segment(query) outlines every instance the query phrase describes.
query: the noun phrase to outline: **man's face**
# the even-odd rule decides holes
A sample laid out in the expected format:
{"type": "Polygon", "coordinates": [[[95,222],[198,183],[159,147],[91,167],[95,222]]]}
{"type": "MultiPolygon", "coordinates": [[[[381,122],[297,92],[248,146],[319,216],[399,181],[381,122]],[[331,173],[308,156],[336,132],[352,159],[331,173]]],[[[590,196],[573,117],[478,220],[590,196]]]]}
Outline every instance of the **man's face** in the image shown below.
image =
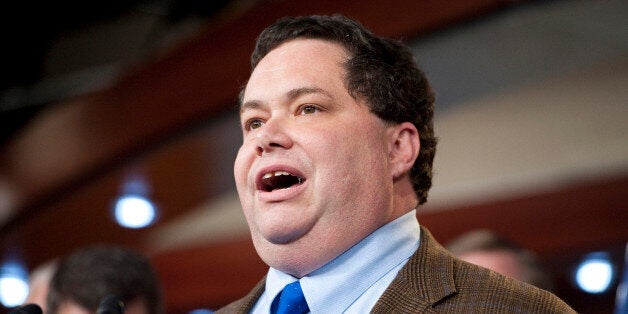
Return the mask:
{"type": "Polygon", "coordinates": [[[244,92],[240,117],[243,130],[243,142],[235,162],[234,171],[237,188],[258,254],[269,265],[299,277],[323,265],[390,220],[392,204],[392,184],[389,155],[392,144],[390,127],[373,114],[361,98],[353,98],[346,89],[343,64],[349,56],[341,46],[327,41],[310,39],[298,39],[284,43],[265,56],[254,70],[244,92]]]}

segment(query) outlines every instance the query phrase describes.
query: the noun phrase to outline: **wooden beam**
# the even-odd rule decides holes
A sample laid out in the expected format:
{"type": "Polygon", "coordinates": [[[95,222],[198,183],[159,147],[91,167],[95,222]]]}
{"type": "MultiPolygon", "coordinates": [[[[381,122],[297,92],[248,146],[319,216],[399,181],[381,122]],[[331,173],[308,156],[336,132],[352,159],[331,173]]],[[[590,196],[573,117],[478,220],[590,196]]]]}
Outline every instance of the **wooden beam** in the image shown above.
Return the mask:
{"type": "Polygon", "coordinates": [[[628,212],[624,209],[628,201],[628,177],[586,182],[575,182],[570,186],[529,196],[455,208],[434,212],[418,213],[419,221],[430,229],[436,238],[444,244],[463,233],[476,228],[487,228],[495,231],[533,251],[546,256],[558,256],[574,250],[593,250],[614,245],[625,245],[628,238],[628,228],[624,225],[628,218],[628,212]]]}

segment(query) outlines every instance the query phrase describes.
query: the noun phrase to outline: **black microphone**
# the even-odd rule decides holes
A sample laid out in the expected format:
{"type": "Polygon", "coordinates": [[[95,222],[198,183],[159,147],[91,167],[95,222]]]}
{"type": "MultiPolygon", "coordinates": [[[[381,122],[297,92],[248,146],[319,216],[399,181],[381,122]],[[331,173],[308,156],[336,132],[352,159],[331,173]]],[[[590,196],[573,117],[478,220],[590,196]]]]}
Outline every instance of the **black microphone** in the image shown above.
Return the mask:
{"type": "Polygon", "coordinates": [[[120,298],[114,295],[109,295],[101,299],[96,314],[124,314],[124,303],[120,299],[120,298]]]}
{"type": "Polygon", "coordinates": [[[28,304],[26,305],[20,306],[10,311],[9,314],[42,314],[43,312],[41,308],[41,307],[36,304],[28,304]]]}

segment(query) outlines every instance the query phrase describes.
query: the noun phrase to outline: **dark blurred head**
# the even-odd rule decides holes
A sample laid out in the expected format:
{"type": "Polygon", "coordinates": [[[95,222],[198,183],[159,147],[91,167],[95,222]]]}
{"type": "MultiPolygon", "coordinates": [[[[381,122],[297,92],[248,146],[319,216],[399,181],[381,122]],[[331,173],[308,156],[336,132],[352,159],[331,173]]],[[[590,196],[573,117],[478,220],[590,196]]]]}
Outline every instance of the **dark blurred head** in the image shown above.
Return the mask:
{"type": "Polygon", "coordinates": [[[124,303],[135,311],[139,309],[146,313],[163,313],[163,307],[159,281],[150,264],[145,257],[133,251],[117,247],[107,246],[96,246],[77,251],[61,260],[50,284],[50,289],[47,300],[47,308],[50,313],[64,313],[63,310],[68,304],[77,305],[90,312],[95,313],[102,298],[112,294],[119,296],[124,303]]]}
{"type": "Polygon", "coordinates": [[[519,245],[491,231],[482,229],[468,232],[448,243],[447,248],[449,251],[461,259],[493,270],[497,272],[549,291],[553,291],[553,284],[551,278],[542,265],[535,254],[519,245]]]}

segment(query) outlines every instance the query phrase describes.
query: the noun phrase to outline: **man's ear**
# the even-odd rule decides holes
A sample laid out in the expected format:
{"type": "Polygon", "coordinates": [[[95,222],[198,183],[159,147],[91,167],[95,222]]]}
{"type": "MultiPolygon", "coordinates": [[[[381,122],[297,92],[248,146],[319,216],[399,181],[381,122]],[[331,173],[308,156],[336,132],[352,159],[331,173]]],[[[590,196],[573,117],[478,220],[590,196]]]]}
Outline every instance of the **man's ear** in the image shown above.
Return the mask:
{"type": "Polygon", "coordinates": [[[419,154],[420,144],[419,132],[413,124],[409,122],[405,122],[392,126],[390,135],[391,142],[389,155],[391,175],[395,180],[411,170],[415,161],[419,154]]]}

